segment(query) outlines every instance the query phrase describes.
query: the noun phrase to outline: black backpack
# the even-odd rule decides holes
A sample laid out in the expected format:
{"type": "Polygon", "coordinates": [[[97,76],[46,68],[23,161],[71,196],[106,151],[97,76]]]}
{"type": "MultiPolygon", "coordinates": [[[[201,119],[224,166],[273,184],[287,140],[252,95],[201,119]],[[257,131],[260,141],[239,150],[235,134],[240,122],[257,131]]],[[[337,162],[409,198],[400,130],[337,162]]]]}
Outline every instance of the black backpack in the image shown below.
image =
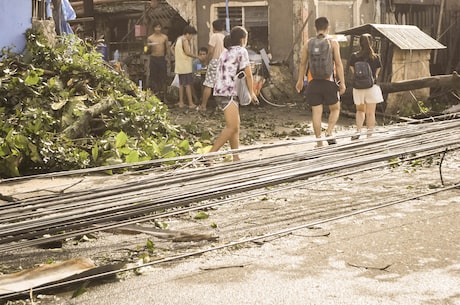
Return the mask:
{"type": "Polygon", "coordinates": [[[357,61],[354,65],[354,71],[353,88],[358,89],[364,89],[371,88],[374,84],[374,79],[371,67],[367,61],[357,61]]]}
{"type": "Polygon", "coordinates": [[[334,67],[332,49],[329,40],[324,37],[324,35],[318,35],[317,37],[311,38],[308,42],[308,68],[310,71],[313,79],[329,79],[333,73],[333,69],[334,67]]]}

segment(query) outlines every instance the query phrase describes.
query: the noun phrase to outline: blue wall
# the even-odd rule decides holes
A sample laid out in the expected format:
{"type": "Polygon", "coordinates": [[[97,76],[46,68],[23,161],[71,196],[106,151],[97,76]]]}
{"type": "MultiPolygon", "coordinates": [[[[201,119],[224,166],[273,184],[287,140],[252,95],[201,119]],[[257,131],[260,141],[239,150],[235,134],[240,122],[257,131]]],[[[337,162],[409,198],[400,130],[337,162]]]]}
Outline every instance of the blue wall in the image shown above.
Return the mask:
{"type": "Polygon", "coordinates": [[[32,26],[32,0],[0,0],[0,49],[4,47],[12,47],[14,52],[23,52],[25,45],[25,31],[32,26]]]}

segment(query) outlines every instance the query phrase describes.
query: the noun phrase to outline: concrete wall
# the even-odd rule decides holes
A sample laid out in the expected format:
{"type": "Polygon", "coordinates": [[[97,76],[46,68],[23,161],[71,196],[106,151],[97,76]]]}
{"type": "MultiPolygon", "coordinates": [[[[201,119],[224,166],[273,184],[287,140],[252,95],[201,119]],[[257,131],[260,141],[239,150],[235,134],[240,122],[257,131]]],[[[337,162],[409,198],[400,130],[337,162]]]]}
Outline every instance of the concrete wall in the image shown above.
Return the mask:
{"type": "Polygon", "coordinates": [[[309,36],[315,35],[314,21],[317,17],[324,16],[328,18],[330,22],[330,33],[333,34],[336,32],[368,23],[381,23],[381,13],[380,9],[382,0],[374,0],[370,1],[366,0],[305,0],[308,4],[309,10],[313,12],[313,16],[312,16],[308,26],[308,32],[309,36]]]}
{"type": "MultiPolygon", "coordinates": [[[[294,38],[294,26],[295,22],[293,7],[293,2],[297,2],[301,0],[288,1],[284,0],[263,0],[257,1],[241,0],[239,1],[231,1],[231,5],[236,5],[268,3],[268,14],[269,22],[268,26],[269,36],[269,51],[272,55],[272,59],[276,61],[281,61],[285,59],[293,46],[294,38]]],[[[211,29],[211,24],[215,17],[210,9],[218,5],[225,6],[225,1],[201,0],[196,0],[197,26],[198,34],[197,36],[198,46],[207,46],[211,29]]]]}
{"type": "Polygon", "coordinates": [[[295,32],[296,28],[294,27],[297,21],[293,8],[293,1],[277,0],[271,0],[269,4],[269,33],[270,53],[272,54],[273,60],[282,61],[286,59],[289,53],[294,46],[295,32]]]}
{"type": "Polygon", "coordinates": [[[13,0],[15,1],[0,0],[0,12],[2,12],[2,16],[0,19],[0,40],[0,47],[12,47],[13,52],[23,52],[25,45],[25,31],[32,26],[32,4],[30,0],[13,0]]]}

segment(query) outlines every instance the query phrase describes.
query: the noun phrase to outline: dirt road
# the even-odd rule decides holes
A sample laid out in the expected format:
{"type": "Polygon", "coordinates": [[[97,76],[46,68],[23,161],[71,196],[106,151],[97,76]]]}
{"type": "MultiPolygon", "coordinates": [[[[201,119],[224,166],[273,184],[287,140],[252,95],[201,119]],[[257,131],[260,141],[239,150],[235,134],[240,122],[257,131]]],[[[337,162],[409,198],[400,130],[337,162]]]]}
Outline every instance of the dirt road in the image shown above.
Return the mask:
{"type": "MultiPolygon", "coordinates": [[[[167,224],[170,230],[210,233],[219,237],[217,242],[196,242],[174,243],[143,234],[129,235],[104,232],[78,240],[69,240],[58,250],[28,248],[18,253],[2,255],[2,272],[6,273],[50,260],[59,261],[77,257],[89,257],[99,264],[129,258],[131,264],[145,252],[146,240],[152,239],[155,250],[146,259],[150,261],[173,254],[178,249],[219,248],[201,255],[143,268],[134,272],[119,274],[117,280],[86,287],[84,293],[75,298],[70,298],[76,288],[35,298],[35,304],[259,304],[460,304],[460,221],[460,190],[442,188],[436,160],[423,161],[419,163],[403,163],[398,166],[383,166],[377,170],[361,172],[344,176],[333,174],[279,186],[245,200],[237,200],[206,211],[210,218],[196,220],[192,214],[176,218],[158,219],[159,223],[167,224]],[[227,242],[260,236],[280,230],[288,230],[282,234],[222,248],[227,242]],[[331,216],[330,212],[339,211],[345,206],[351,207],[340,216],[331,216]]],[[[300,109],[283,107],[284,113],[264,109],[275,117],[264,122],[256,110],[246,109],[246,133],[265,134],[245,145],[289,140],[293,141],[309,139],[309,135],[294,136],[293,132],[300,126],[308,134],[308,122],[300,109]],[[280,132],[281,128],[288,130],[277,138],[272,131],[280,132]],[[273,122],[274,130],[262,127],[273,122]],[[257,124],[249,124],[255,116],[257,124]]],[[[45,185],[47,189],[58,190],[73,184],[72,180],[56,179],[52,181],[32,181],[0,189],[2,194],[28,193],[45,185]]],[[[443,180],[446,186],[458,183],[460,160],[459,152],[451,152],[443,162],[443,180]]],[[[121,178],[114,177],[110,182],[104,177],[88,178],[77,186],[81,188],[94,182],[111,183],[121,178]]],[[[206,114],[214,128],[218,129],[218,115],[206,114]]],[[[348,134],[350,125],[341,123],[336,133],[348,134]]],[[[176,119],[184,120],[193,116],[177,112],[176,119]]],[[[313,149],[313,143],[289,148],[313,149]]]]}

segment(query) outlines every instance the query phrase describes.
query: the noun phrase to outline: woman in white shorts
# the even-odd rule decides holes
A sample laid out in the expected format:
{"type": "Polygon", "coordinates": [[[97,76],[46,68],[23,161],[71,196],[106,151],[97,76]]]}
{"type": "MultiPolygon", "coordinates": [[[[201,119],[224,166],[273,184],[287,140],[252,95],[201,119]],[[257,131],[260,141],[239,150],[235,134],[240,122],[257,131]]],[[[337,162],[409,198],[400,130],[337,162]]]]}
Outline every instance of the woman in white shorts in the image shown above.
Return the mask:
{"type": "Polygon", "coordinates": [[[381,89],[375,82],[378,78],[382,66],[379,55],[375,53],[372,47],[372,37],[369,33],[361,35],[359,40],[361,49],[357,52],[353,53],[350,59],[350,68],[353,76],[355,72],[355,63],[364,61],[368,63],[371,69],[374,82],[370,88],[362,89],[353,88],[353,98],[356,109],[356,117],[357,135],[352,136],[352,140],[359,139],[362,127],[366,120],[367,136],[370,137],[375,126],[376,121],[375,117],[376,105],[384,101],[381,89]]]}

